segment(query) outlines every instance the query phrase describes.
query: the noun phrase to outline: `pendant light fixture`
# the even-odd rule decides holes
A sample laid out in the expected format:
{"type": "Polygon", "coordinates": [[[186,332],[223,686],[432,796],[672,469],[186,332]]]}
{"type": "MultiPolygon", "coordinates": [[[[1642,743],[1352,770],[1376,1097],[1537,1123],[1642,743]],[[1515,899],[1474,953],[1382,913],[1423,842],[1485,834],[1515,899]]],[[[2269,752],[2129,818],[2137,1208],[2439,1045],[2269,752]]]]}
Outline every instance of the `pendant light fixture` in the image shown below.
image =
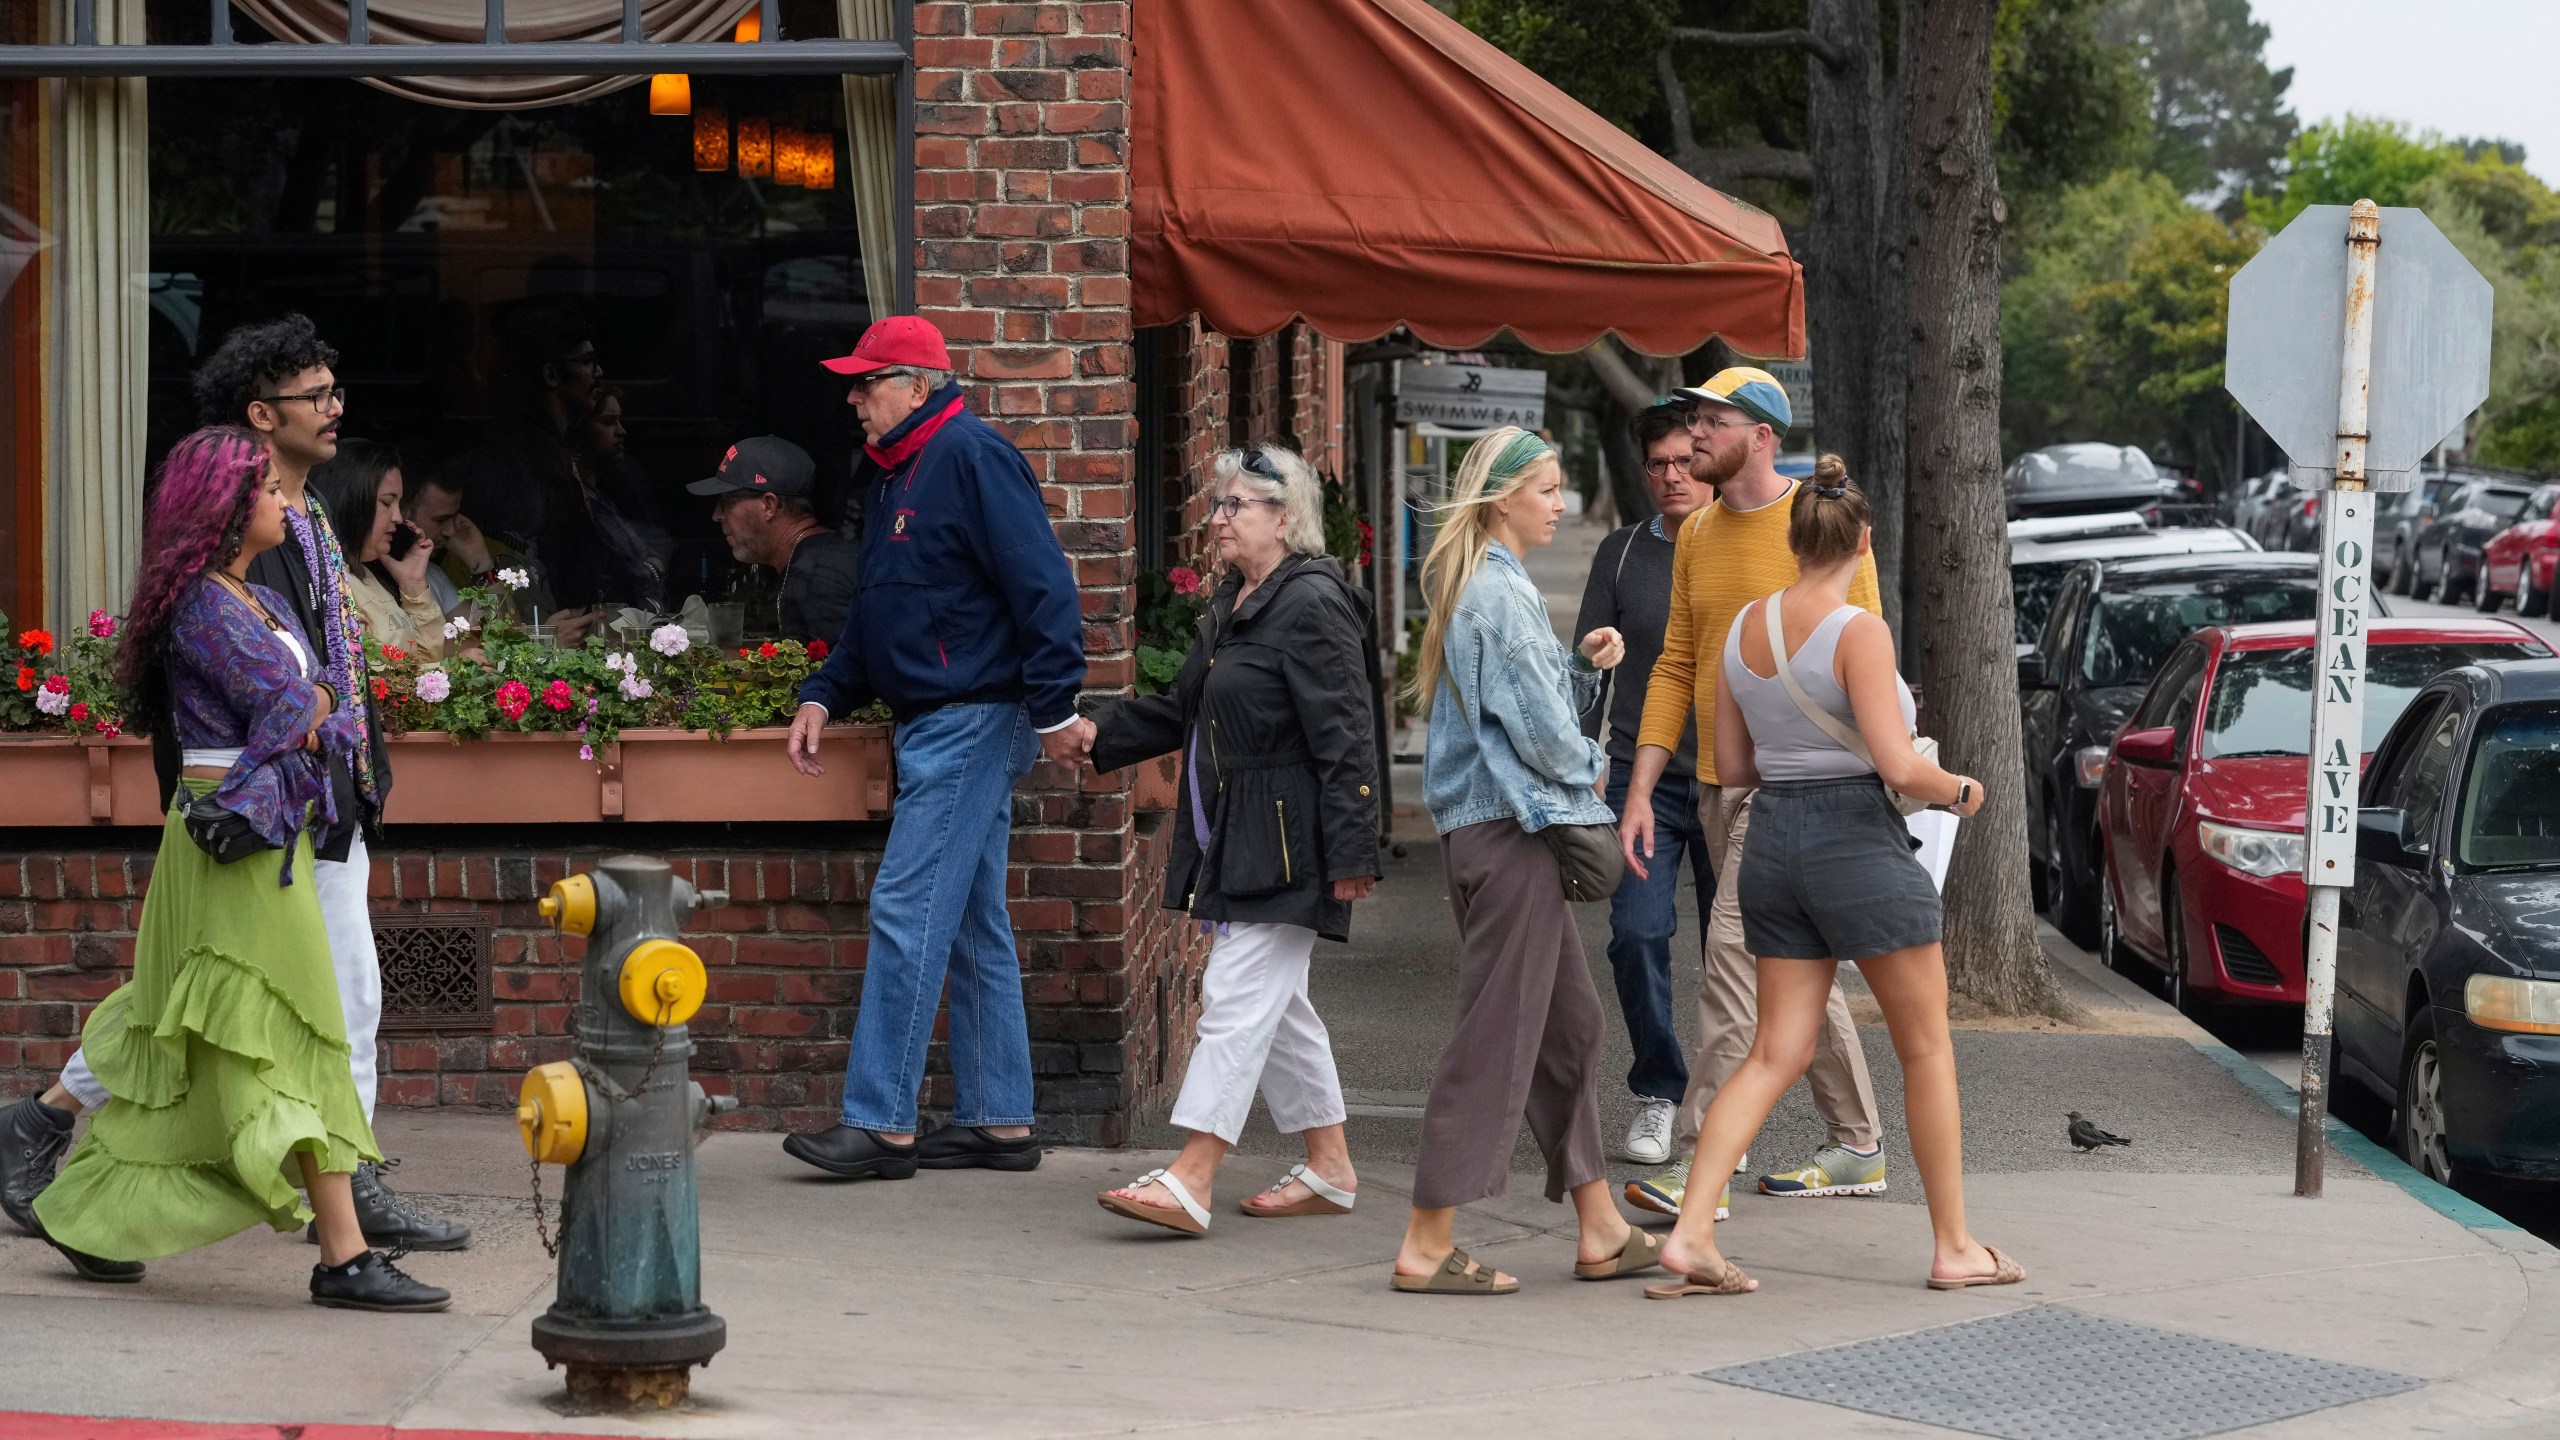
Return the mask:
{"type": "Polygon", "coordinates": [[[689,115],[692,109],[689,75],[684,74],[653,74],[649,89],[649,113],[654,116],[679,117],[689,115]]]}

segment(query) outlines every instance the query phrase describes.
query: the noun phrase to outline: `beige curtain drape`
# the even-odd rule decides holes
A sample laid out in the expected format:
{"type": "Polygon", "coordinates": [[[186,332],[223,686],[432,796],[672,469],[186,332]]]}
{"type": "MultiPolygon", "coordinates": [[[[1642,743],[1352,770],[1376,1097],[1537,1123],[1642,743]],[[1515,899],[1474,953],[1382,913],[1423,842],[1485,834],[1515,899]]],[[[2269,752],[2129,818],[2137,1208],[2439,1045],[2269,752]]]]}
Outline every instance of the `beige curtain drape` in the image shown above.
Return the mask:
{"type": "MultiPolygon", "coordinates": [[[[451,108],[520,109],[565,104],[606,94],[647,80],[647,76],[434,76],[369,78],[362,82],[393,94],[451,108]]],[[[374,44],[475,43],[485,38],[485,0],[371,0],[367,12],[374,44]]],[[[507,0],[507,37],[512,41],[617,41],[622,38],[618,0],[507,0]]],[[[759,0],[643,0],[642,29],[649,40],[674,44],[724,38],[759,0]]],[[[282,39],[305,43],[339,43],[347,37],[347,0],[234,0],[240,9],[282,39]]]]}
{"type": "MultiPolygon", "coordinates": [[[[135,79],[62,80],[63,102],[57,353],[61,381],[56,395],[54,462],[46,481],[48,623],[58,636],[70,634],[92,608],[121,613],[130,598],[140,541],[146,436],[149,216],[146,81],[135,79]]],[[[102,0],[97,9],[97,34],[109,43],[138,44],[145,40],[144,0],[102,0]]]]}
{"type": "MultiPolygon", "coordinates": [[[[896,76],[859,76],[844,79],[848,135],[848,170],[857,208],[857,223],[871,316],[875,319],[897,311],[898,233],[895,210],[898,136],[896,76]]],[[[895,38],[892,0],[838,0],[840,38],[855,40],[890,40],[895,38]]]]}

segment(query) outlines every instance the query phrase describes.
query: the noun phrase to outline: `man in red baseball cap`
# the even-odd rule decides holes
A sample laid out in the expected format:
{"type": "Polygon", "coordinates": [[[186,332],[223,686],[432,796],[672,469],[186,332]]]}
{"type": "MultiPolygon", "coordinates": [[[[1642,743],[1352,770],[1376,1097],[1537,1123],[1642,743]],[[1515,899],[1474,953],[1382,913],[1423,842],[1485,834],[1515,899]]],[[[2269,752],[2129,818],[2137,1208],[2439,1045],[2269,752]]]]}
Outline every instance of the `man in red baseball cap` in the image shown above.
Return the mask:
{"type": "Polygon", "coordinates": [[[786,1138],[786,1153],[836,1176],[905,1179],[923,1168],[1034,1169],[1040,1161],[1022,982],[1004,894],[1014,786],[1042,753],[1072,766],[1089,750],[1093,727],[1075,708],[1085,673],[1080,598],[1030,465],[998,431],[968,411],[942,334],[918,316],[889,316],[869,326],[850,355],[822,363],[852,380],[846,401],[858,411],[866,437],[858,592],[839,641],[803,687],[787,750],[794,766],[813,775],[824,724],[877,699],[893,711],[898,810],[870,893],[870,943],[837,1126],[786,1138]],[[955,1108],[947,1124],[919,1136],[918,1089],[947,976],[955,1108]]]}

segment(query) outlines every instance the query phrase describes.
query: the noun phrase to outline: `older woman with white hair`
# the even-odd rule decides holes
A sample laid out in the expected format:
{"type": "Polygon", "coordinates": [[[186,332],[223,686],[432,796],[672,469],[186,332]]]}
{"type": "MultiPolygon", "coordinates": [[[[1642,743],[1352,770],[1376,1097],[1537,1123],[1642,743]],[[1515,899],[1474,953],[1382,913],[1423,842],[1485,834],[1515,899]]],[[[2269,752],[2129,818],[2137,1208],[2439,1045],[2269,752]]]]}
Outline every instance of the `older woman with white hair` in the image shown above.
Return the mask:
{"type": "Polygon", "coordinates": [[[1345,1110],[1327,1033],[1309,998],[1310,959],[1318,937],[1347,942],[1352,903],[1370,894],[1378,874],[1373,700],[1362,655],[1370,643],[1362,599],[1324,548],[1319,482],[1299,456],[1271,445],[1223,452],[1212,460],[1213,530],[1224,572],[1172,693],[1120,702],[1098,716],[1092,763],[1104,771],[1177,750],[1182,754],[1174,843],[1163,900],[1214,932],[1197,1041],[1171,1120],[1194,1134],[1170,1164],[1098,1197],[1108,1211],[1196,1236],[1207,1230],[1212,1181],[1261,1091],[1279,1130],[1305,1136],[1307,1161],[1240,1206],[1245,1215],[1262,1218],[1344,1214],[1353,1207],[1357,1183],[1344,1138],[1345,1110]]]}

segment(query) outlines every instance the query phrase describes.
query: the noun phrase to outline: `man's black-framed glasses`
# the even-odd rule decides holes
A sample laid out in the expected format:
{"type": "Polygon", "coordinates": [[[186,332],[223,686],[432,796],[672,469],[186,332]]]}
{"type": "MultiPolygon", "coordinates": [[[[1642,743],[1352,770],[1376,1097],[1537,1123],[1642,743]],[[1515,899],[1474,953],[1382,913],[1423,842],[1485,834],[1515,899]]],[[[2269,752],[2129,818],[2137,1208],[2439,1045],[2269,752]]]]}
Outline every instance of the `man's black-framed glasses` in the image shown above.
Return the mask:
{"type": "Polygon", "coordinates": [[[344,410],[347,391],[345,386],[341,385],[304,392],[254,397],[261,402],[279,408],[283,403],[297,401],[311,404],[318,413],[340,412],[344,410]]]}
{"type": "Polygon", "coordinates": [[[1240,514],[1247,503],[1285,509],[1285,501],[1229,494],[1215,499],[1210,507],[1213,517],[1231,521],[1240,514]]]}

